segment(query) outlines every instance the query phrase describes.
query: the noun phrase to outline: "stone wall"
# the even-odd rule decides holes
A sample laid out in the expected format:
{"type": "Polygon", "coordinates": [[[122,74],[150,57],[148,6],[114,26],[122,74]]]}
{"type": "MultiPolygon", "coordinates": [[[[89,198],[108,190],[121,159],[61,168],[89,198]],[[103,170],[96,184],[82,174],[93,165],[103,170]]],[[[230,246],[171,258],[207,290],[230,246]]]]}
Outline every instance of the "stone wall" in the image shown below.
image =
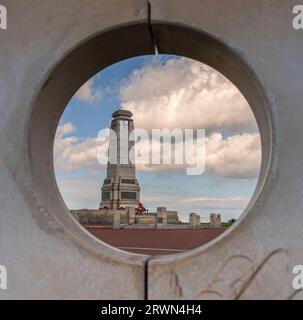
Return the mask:
{"type": "Polygon", "coordinates": [[[178,216],[178,212],[176,211],[168,210],[167,213],[167,223],[172,224],[178,224],[179,222],[178,216]]]}
{"type": "MultiPolygon", "coordinates": [[[[106,210],[95,210],[84,209],[80,210],[70,210],[71,214],[79,223],[84,224],[96,224],[100,223],[104,224],[108,224],[112,225],[114,220],[114,218],[115,210],[108,209],[106,210]]],[[[121,224],[125,224],[129,223],[129,215],[127,210],[117,210],[118,213],[119,211],[120,217],[120,222],[121,224]]]]}
{"type": "Polygon", "coordinates": [[[209,227],[212,228],[220,228],[222,225],[221,220],[221,216],[220,214],[212,213],[210,215],[210,220],[209,227]]]}
{"type": "Polygon", "coordinates": [[[154,214],[150,214],[146,215],[136,215],[135,219],[135,223],[138,224],[150,224],[154,225],[156,224],[157,216],[154,214]]]}
{"type": "Polygon", "coordinates": [[[165,207],[158,207],[156,213],[152,213],[152,214],[156,214],[158,218],[158,222],[163,224],[172,223],[172,224],[179,223],[178,217],[178,213],[177,211],[167,210],[167,208],[165,207]]]}
{"type": "Polygon", "coordinates": [[[195,213],[190,213],[189,218],[189,228],[192,229],[197,229],[202,227],[201,224],[201,220],[200,215],[199,215],[195,213]]]}

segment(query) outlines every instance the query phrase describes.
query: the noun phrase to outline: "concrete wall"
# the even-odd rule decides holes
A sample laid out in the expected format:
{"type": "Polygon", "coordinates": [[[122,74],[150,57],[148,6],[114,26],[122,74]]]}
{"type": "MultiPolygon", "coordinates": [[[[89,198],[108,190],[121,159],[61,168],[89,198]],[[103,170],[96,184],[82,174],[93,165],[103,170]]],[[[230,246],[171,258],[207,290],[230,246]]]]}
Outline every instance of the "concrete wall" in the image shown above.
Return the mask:
{"type": "Polygon", "coordinates": [[[156,222],[156,217],[157,219],[156,215],[150,214],[146,215],[136,215],[135,219],[135,223],[138,224],[150,224],[154,225],[156,222]]]}
{"type": "Polygon", "coordinates": [[[57,124],[67,102],[80,86],[92,75],[110,64],[132,56],[154,52],[154,45],[149,30],[145,0],[132,0],[88,1],[80,0],[2,0],[8,11],[8,31],[0,30],[0,151],[0,264],[6,265],[8,273],[8,291],[0,290],[0,299],[42,298],[85,299],[124,298],[139,299],[148,294],[149,298],[233,299],[302,298],[302,292],[295,292],[291,285],[293,276],[291,270],[294,265],[303,263],[302,245],[303,241],[303,161],[302,127],[303,47],[303,32],[292,30],[292,8],[298,2],[291,0],[202,0],[151,0],[151,19],[154,36],[159,52],[184,55],[207,63],[224,74],[239,87],[253,109],[261,132],[263,156],[261,172],[257,189],[242,218],[217,240],[193,251],[173,257],[152,258],[148,264],[148,292],[144,292],[144,267],[147,257],[119,251],[94,238],[72,219],[57,189],[53,169],[52,147],[57,124]]]}
{"type": "Polygon", "coordinates": [[[8,31],[0,30],[0,148],[0,264],[6,266],[8,274],[8,291],[0,290],[0,299],[104,299],[108,298],[125,299],[144,299],[144,272],[145,256],[130,254],[111,247],[93,237],[71,217],[58,190],[53,170],[52,150],[55,132],[60,117],[69,99],[88,78],[106,66],[126,57],[153,52],[149,31],[146,22],[146,5],[144,0],[120,0],[98,1],[70,0],[1,0],[8,10],[8,31]],[[129,27],[118,33],[112,29],[122,25],[129,27]]]}
{"type": "Polygon", "coordinates": [[[195,213],[190,213],[189,218],[189,228],[193,229],[202,228],[201,223],[200,215],[199,215],[195,213]]]}
{"type": "Polygon", "coordinates": [[[157,213],[149,213],[152,214],[156,214],[158,218],[158,223],[159,221],[162,223],[167,224],[165,223],[170,223],[174,224],[175,223],[179,223],[178,214],[178,212],[177,211],[169,210],[168,211],[166,207],[158,207],[157,209],[157,213]]]}
{"type": "MultiPolygon", "coordinates": [[[[76,220],[82,224],[96,224],[100,223],[105,224],[113,224],[114,218],[114,214],[116,210],[89,210],[85,209],[83,210],[70,210],[71,214],[76,220]]],[[[125,224],[129,223],[129,216],[127,210],[118,210],[118,211],[120,215],[120,222],[121,224],[125,224]]]]}
{"type": "Polygon", "coordinates": [[[292,29],[292,8],[298,1],[225,0],[184,1],[180,0],[172,1],[154,0],[152,4],[152,19],[159,23],[154,29],[160,53],[174,52],[204,61],[223,73],[238,86],[249,102],[256,116],[262,137],[262,168],[257,189],[241,219],[217,240],[213,241],[202,248],[180,255],[176,258],[170,257],[154,258],[149,264],[149,298],[236,299],[303,299],[302,291],[297,293],[292,287],[293,275],[291,271],[294,265],[303,263],[303,252],[300,245],[303,241],[303,199],[301,195],[303,186],[303,146],[301,139],[303,132],[301,121],[303,114],[302,102],[303,70],[302,58],[303,50],[303,32],[292,29]],[[169,29],[161,24],[165,22],[194,28],[194,30],[204,32],[212,37],[198,40],[190,31],[181,38],[182,28],[169,29]],[[221,44],[215,45],[217,38],[221,44]]]}

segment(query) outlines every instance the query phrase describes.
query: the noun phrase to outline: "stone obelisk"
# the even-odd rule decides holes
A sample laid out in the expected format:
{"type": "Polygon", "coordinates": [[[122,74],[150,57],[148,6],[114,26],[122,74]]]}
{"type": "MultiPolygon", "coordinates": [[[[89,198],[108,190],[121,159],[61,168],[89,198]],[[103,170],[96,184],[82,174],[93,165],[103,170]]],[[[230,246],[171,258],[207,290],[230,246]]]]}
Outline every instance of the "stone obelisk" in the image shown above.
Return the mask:
{"type": "Polygon", "coordinates": [[[130,133],[134,130],[134,124],[131,111],[121,109],[113,113],[110,125],[112,132],[110,135],[109,146],[109,160],[107,166],[107,175],[101,188],[102,192],[100,208],[116,209],[130,207],[135,207],[138,205],[140,198],[140,188],[136,176],[135,164],[130,161],[130,151],[134,144],[129,138],[130,133]],[[111,134],[115,135],[114,140],[111,134]]]}

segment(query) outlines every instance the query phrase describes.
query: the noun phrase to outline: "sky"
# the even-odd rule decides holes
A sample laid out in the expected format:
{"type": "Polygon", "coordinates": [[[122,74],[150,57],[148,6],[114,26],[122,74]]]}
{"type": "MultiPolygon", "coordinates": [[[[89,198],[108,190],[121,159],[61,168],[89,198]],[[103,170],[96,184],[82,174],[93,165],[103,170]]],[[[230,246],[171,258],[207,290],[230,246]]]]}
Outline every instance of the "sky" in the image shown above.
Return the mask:
{"type": "Polygon", "coordinates": [[[261,149],[260,136],[254,116],[246,100],[232,83],[217,71],[199,62],[182,57],[166,55],[136,57],[119,62],[101,71],[84,84],[70,100],[62,116],[57,130],[54,147],[54,164],[57,183],[63,198],[70,209],[98,209],[101,195],[101,187],[106,174],[106,166],[99,164],[97,160],[97,149],[100,142],[97,138],[99,130],[108,128],[112,113],[120,108],[131,110],[136,128],[149,130],[166,128],[171,129],[206,129],[206,170],[202,175],[194,176],[186,175],[185,166],[169,165],[137,165],[137,176],[141,189],[141,200],[151,213],[159,206],[165,206],[171,210],[177,210],[181,219],[186,221],[190,212],[197,212],[205,221],[211,212],[221,213],[223,220],[238,218],[247,205],[255,189],[260,169],[261,157],[261,149]]]}

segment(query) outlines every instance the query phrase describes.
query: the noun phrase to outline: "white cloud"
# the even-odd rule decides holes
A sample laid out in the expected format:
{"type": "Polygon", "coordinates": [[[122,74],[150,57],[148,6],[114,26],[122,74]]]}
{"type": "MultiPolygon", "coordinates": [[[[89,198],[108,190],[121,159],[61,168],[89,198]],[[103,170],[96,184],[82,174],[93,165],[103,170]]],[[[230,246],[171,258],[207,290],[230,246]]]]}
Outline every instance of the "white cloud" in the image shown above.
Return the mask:
{"type": "Polygon", "coordinates": [[[209,131],[219,131],[223,128],[229,132],[250,131],[257,131],[257,126],[253,114],[246,100],[235,86],[222,75],[213,69],[199,62],[184,58],[179,59],[170,59],[164,63],[157,61],[133,72],[128,81],[121,86],[120,92],[122,107],[133,112],[136,127],[149,129],[156,128],[203,128],[209,131]]]}
{"type": "Polygon", "coordinates": [[[75,96],[79,101],[87,103],[94,103],[98,101],[102,98],[102,92],[101,90],[96,88],[94,83],[94,79],[92,78],[85,83],[84,83],[76,93],[75,96]]]}
{"type": "MultiPolygon", "coordinates": [[[[261,160],[261,145],[256,123],[250,107],[236,87],[223,76],[208,66],[182,57],[181,59],[169,59],[163,64],[159,59],[133,72],[128,81],[123,84],[120,89],[120,94],[122,101],[122,107],[133,111],[136,127],[150,130],[156,128],[167,128],[171,129],[180,128],[206,128],[206,170],[218,176],[237,178],[249,178],[258,176],[261,160]],[[221,131],[225,133],[223,137],[221,131]]],[[[75,129],[70,122],[59,127],[56,135],[55,148],[55,168],[62,171],[71,171],[79,169],[100,170],[100,166],[97,160],[97,150],[100,143],[97,139],[89,138],[81,139],[73,135],[75,129]]],[[[100,92],[96,89],[92,78],[80,88],[76,95],[78,99],[88,102],[94,101],[100,97],[100,92]]],[[[185,170],[185,165],[146,165],[138,164],[137,169],[141,171],[166,172],[185,170]]],[[[142,154],[152,151],[148,143],[144,141],[137,146],[142,154]]]]}
{"type": "Polygon", "coordinates": [[[75,136],[70,135],[76,132],[76,128],[70,123],[66,123],[59,126],[58,127],[56,134],[54,146],[54,160],[55,170],[59,172],[66,172],[73,171],[79,169],[97,170],[101,170],[102,166],[98,163],[97,158],[98,147],[102,142],[96,139],[92,138],[81,139],[75,136]]]}
{"type": "MultiPolygon", "coordinates": [[[[259,134],[255,133],[236,134],[223,138],[222,134],[218,133],[213,133],[206,138],[206,171],[210,172],[218,176],[230,178],[239,178],[244,179],[257,177],[260,169],[261,159],[261,146],[259,134]]],[[[56,135],[54,150],[54,154],[55,170],[62,172],[67,172],[81,169],[85,169],[97,171],[105,168],[100,165],[97,159],[98,150],[101,145],[107,143],[107,139],[96,139],[92,138],[82,139],[72,135],[77,130],[70,122],[59,126],[56,135]]],[[[166,172],[183,171],[185,175],[185,170],[188,164],[177,165],[173,164],[166,165],[162,164],[158,165],[142,164],[137,164],[137,171],[156,172],[166,172]]],[[[142,141],[135,147],[138,153],[144,154],[153,152],[151,145],[148,141],[142,141]]],[[[174,148],[181,148],[178,144],[174,148]]]]}
{"type": "Polygon", "coordinates": [[[260,135],[257,133],[249,133],[233,135],[223,139],[221,134],[217,133],[214,133],[206,138],[206,168],[211,171],[217,176],[237,178],[253,178],[258,176],[261,164],[261,148],[260,135]]]}
{"type": "MultiPolygon", "coordinates": [[[[199,62],[184,58],[180,59],[170,59],[163,63],[157,60],[132,73],[129,80],[121,86],[120,93],[123,108],[132,111],[136,127],[151,130],[157,128],[167,128],[171,129],[180,128],[206,128],[206,169],[216,175],[225,177],[242,178],[258,177],[261,160],[261,145],[256,122],[248,103],[236,87],[227,79],[215,70],[199,62]],[[227,135],[224,139],[220,133],[222,130],[227,135]]],[[[184,165],[139,165],[137,169],[145,171],[161,171],[184,170],[184,165]]],[[[144,141],[140,146],[142,154],[151,151],[151,147],[144,141]]]]}
{"type": "MultiPolygon", "coordinates": [[[[244,179],[257,177],[259,173],[261,162],[261,148],[260,135],[256,133],[235,134],[224,138],[221,133],[214,132],[207,137],[205,143],[205,161],[206,171],[222,177],[231,178],[237,178],[244,179]]],[[[140,163],[137,166],[137,170],[141,171],[160,172],[185,171],[189,164],[186,163],[182,165],[175,164],[163,165],[165,164],[155,165],[140,163]]],[[[140,154],[152,154],[154,146],[147,141],[141,141],[136,147],[136,151],[140,154]]],[[[175,149],[180,152],[183,152],[183,144],[176,144],[175,149]]],[[[194,143],[194,152],[197,147],[194,143]]]]}

